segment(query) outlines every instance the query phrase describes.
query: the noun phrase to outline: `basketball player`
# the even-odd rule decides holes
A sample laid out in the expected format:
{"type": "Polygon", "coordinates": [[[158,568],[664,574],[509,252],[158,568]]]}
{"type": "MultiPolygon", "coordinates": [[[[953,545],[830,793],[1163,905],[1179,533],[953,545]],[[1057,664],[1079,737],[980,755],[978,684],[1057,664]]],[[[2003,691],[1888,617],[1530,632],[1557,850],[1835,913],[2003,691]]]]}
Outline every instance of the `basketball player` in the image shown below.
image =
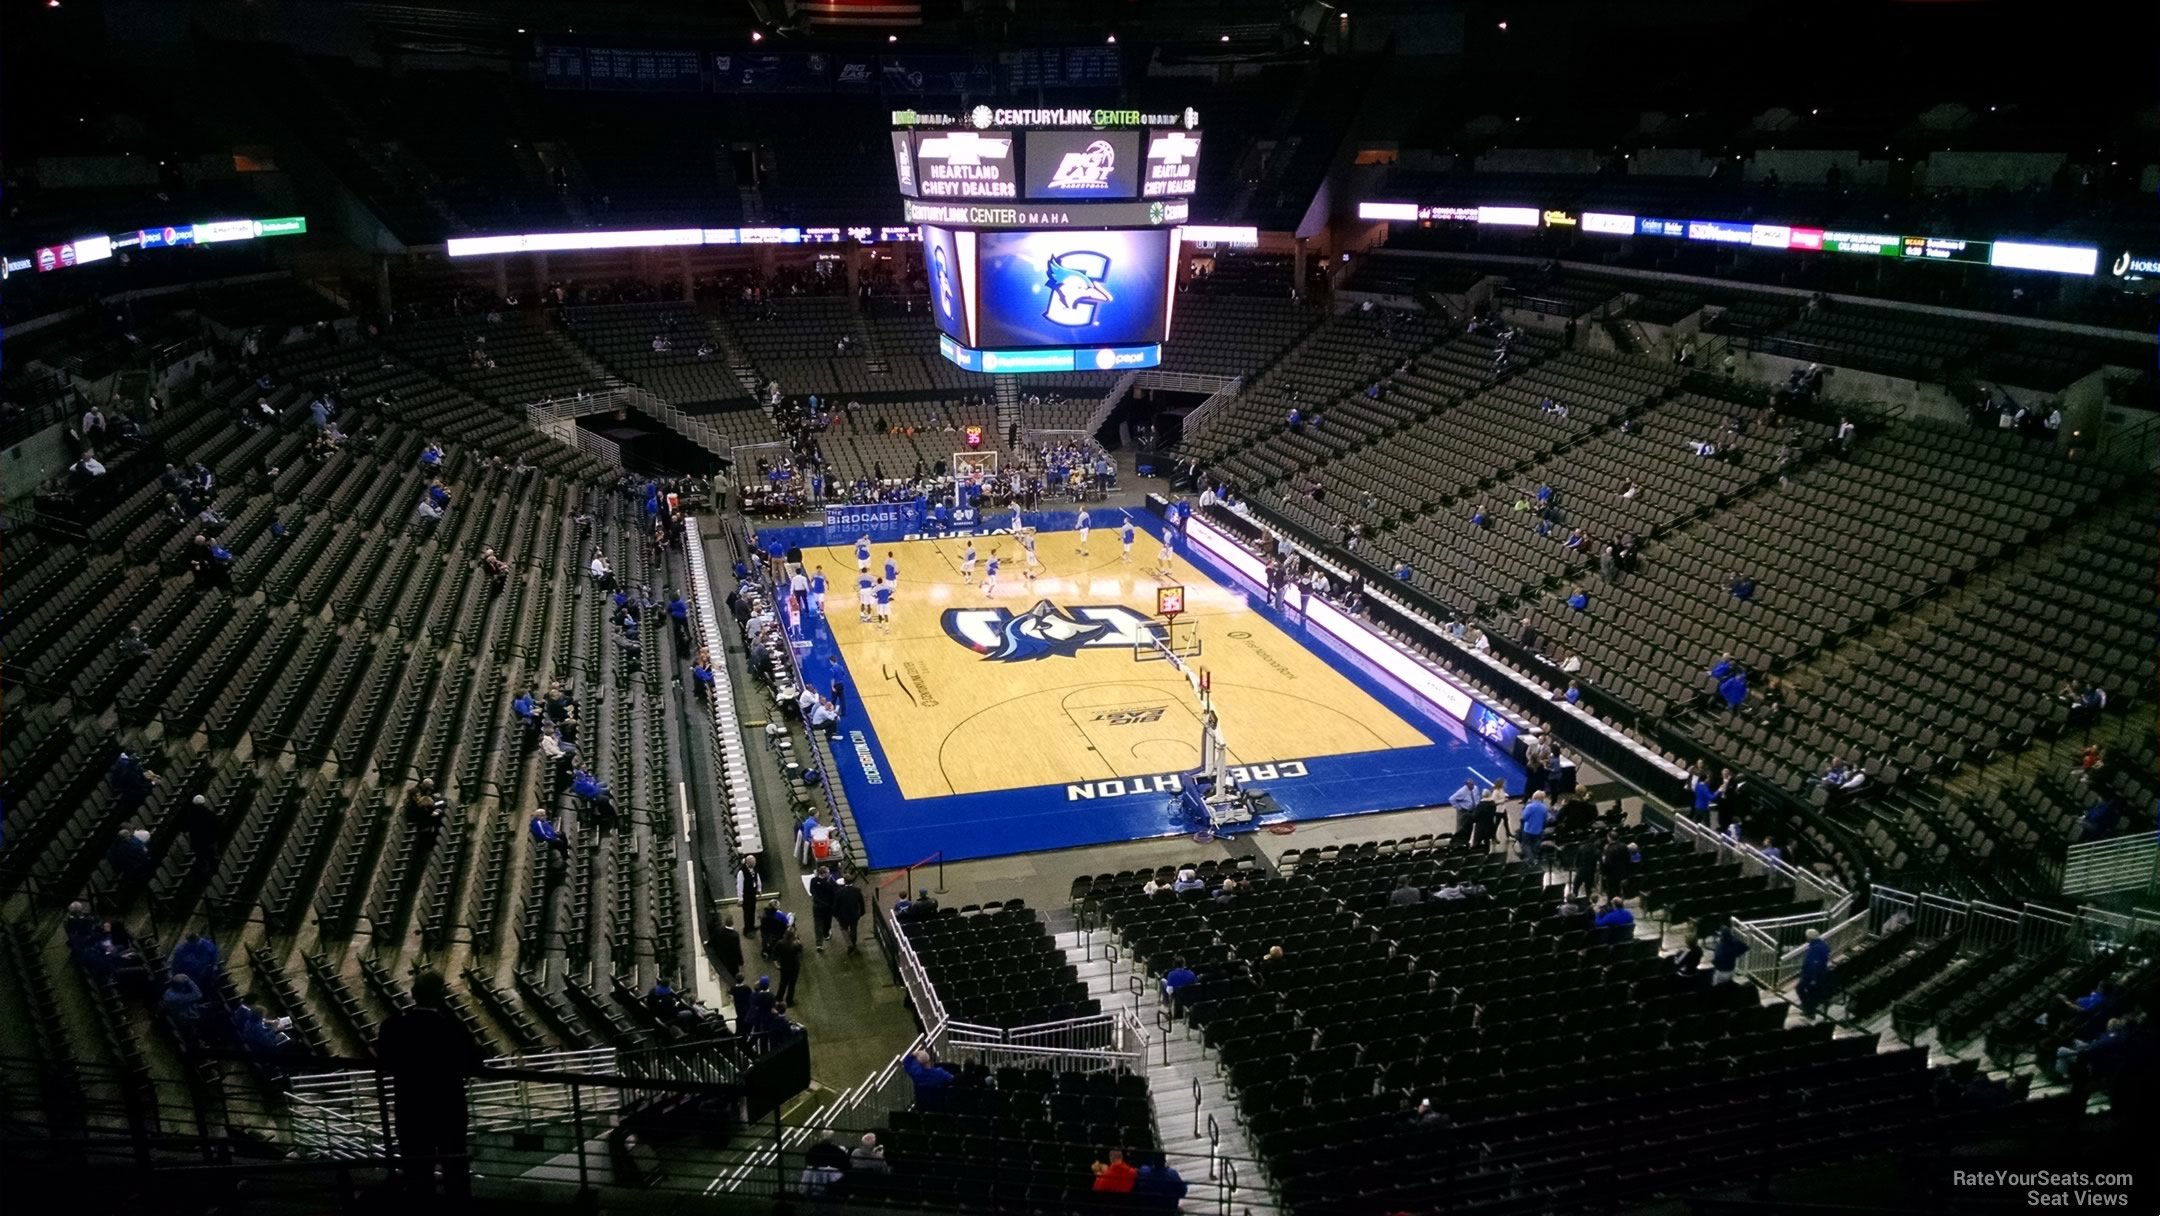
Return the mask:
{"type": "Polygon", "coordinates": [[[1022,543],[1025,554],[1025,565],[1032,568],[1041,565],[1036,552],[1036,538],[1031,532],[1022,535],[1022,543]]]}
{"type": "Polygon", "coordinates": [[[1088,541],[1090,530],[1090,515],[1083,505],[1078,512],[1076,524],[1079,535],[1077,553],[1083,556],[1089,556],[1088,541]]]}
{"type": "Polygon", "coordinates": [[[962,576],[961,580],[964,584],[973,582],[977,560],[977,552],[973,540],[968,540],[962,561],[962,576]]]}
{"type": "Polygon", "coordinates": [[[859,573],[868,573],[871,557],[869,534],[865,533],[858,540],[855,553],[859,573]]]}
{"type": "Polygon", "coordinates": [[[810,582],[810,612],[821,617],[824,612],[824,602],[828,586],[825,574],[820,566],[816,570],[810,582]]]}
{"type": "Polygon", "coordinates": [[[983,590],[987,596],[994,596],[996,591],[998,577],[1001,563],[998,551],[993,550],[989,556],[983,590]]]}
{"type": "Polygon", "coordinates": [[[882,579],[875,584],[874,591],[877,622],[880,628],[889,632],[891,623],[891,606],[893,587],[882,579]]]}
{"type": "Polygon", "coordinates": [[[1122,554],[1121,561],[1129,565],[1132,558],[1132,549],[1135,537],[1135,529],[1129,517],[1124,520],[1121,532],[1122,554]]]}
{"type": "Polygon", "coordinates": [[[873,580],[870,574],[865,570],[858,574],[858,592],[859,622],[870,623],[873,600],[873,580]]]}
{"type": "Polygon", "coordinates": [[[1011,507],[1012,516],[1010,531],[1017,536],[1022,530],[1024,525],[1021,509],[1016,498],[1011,507]]]}
{"type": "Polygon", "coordinates": [[[1030,594],[1032,595],[1037,576],[1037,571],[1034,566],[1024,564],[1022,568],[1022,576],[1030,594]]]}
{"type": "Polygon", "coordinates": [[[888,551],[887,557],[884,564],[884,581],[888,583],[897,583],[897,565],[892,551],[888,551]]]}
{"type": "Polygon", "coordinates": [[[1156,564],[1156,572],[1158,576],[1167,579],[1174,574],[1172,559],[1172,552],[1166,536],[1160,541],[1156,564]]]}

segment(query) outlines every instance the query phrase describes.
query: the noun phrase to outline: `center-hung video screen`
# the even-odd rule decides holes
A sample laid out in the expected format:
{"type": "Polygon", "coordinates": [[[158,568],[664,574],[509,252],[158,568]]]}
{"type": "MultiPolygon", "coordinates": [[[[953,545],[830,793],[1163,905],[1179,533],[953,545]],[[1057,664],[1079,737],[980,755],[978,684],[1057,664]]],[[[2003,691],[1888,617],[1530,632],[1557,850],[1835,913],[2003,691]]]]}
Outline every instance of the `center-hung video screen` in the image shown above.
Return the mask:
{"type": "Polygon", "coordinates": [[[1175,252],[1173,231],[1166,229],[1104,231],[986,232],[978,233],[975,345],[988,349],[1156,344],[1166,339],[1175,252]]]}

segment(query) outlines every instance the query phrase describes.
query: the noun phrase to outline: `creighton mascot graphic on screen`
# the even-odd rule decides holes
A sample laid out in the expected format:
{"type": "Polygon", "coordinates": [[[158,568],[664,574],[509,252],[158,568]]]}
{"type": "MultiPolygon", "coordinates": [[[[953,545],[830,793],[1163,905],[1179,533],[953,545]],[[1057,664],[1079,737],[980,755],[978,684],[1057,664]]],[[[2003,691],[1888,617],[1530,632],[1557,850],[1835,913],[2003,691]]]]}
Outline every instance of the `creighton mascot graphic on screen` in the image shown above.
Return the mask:
{"type": "Polygon", "coordinates": [[[1003,608],[948,609],[940,622],[949,637],[993,662],[1024,662],[1056,657],[1073,658],[1090,649],[1131,649],[1152,622],[1123,605],[1060,607],[1045,598],[1018,616],[1003,608]]]}
{"type": "Polygon", "coordinates": [[[1171,235],[1166,229],[1080,232],[983,232],[979,238],[977,263],[980,268],[977,346],[992,350],[1031,348],[1138,345],[1163,341],[1170,267],[1171,235]]]}
{"type": "Polygon", "coordinates": [[[1049,297],[1044,310],[1044,319],[1056,325],[1075,327],[1095,324],[1098,306],[1115,301],[1105,285],[1112,262],[1107,255],[1090,251],[1072,251],[1053,256],[1048,262],[1046,274],[1049,297]]]}

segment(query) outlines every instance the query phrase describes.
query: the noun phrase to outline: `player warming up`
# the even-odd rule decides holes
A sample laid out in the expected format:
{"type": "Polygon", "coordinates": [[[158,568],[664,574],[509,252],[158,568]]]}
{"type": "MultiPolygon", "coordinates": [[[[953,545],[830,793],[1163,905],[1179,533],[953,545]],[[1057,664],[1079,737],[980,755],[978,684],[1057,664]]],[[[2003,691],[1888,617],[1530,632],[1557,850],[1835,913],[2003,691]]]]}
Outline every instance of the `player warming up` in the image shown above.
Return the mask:
{"type": "Polygon", "coordinates": [[[859,622],[870,623],[873,600],[873,580],[866,570],[858,574],[858,590],[859,622]]]}
{"type": "Polygon", "coordinates": [[[985,581],[982,585],[982,589],[987,596],[995,596],[1001,561],[998,551],[993,550],[989,557],[987,564],[985,581]]]}
{"type": "Polygon", "coordinates": [[[1173,576],[1174,572],[1171,549],[1166,536],[1159,544],[1155,572],[1159,577],[1167,579],[1173,576]]]}
{"type": "Polygon", "coordinates": [[[820,565],[810,581],[810,612],[821,617],[824,613],[824,603],[828,587],[826,575],[820,565]]]}
{"type": "Polygon", "coordinates": [[[1129,517],[1124,520],[1121,532],[1122,555],[1121,561],[1128,564],[1132,561],[1132,552],[1135,536],[1135,529],[1129,517]]]}
{"type": "Polygon", "coordinates": [[[887,557],[884,564],[883,575],[884,581],[889,584],[896,584],[898,570],[893,551],[888,551],[887,557]]]}
{"type": "Polygon", "coordinates": [[[1022,543],[1025,555],[1025,566],[1032,569],[1041,565],[1036,549],[1036,537],[1031,531],[1022,535],[1022,543]]]}
{"type": "Polygon", "coordinates": [[[1078,545],[1076,552],[1082,556],[1089,556],[1088,542],[1090,531],[1090,516],[1084,505],[1077,514],[1076,525],[1078,532],[1078,545]]]}
{"type": "Polygon", "coordinates": [[[874,586],[877,625],[889,633],[891,626],[891,605],[893,593],[893,586],[880,578],[874,586]]]}
{"type": "Polygon", "coordinates": [[[864,534],[859,539],[856,545],[855,552],[859,573],[865,573],[869,571],[871,561],[870,538],[868,534],[864,534]]]}
{"type": "Polygon", "coordinates": [[[965,583],[973,583],[977,562],[977,550],[971,539],[967,544],[962,560],[961,581],[965,583]]]}

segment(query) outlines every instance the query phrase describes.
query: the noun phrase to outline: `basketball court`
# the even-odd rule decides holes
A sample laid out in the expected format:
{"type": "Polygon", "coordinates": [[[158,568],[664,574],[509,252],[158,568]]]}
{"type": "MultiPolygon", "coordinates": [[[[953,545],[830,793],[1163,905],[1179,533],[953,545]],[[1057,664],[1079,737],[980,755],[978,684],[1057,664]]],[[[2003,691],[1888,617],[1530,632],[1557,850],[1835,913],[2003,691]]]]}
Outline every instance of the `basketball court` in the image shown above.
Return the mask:
{"type": "Polygon", "coordinates": [[[1159,520],[1138,510],[1131,561],[1121,560],[1122,512],[1098,509],[1084,555],[1069,511],[1031,513],[1040,565],[1031,582],[1022,546],[1011,533],[876,541],[871,547],[871,576],[897,565],[888,626],[859,619],[855,539],[820,528],[767,530],[759,537],[801,547],[805,568],[824,571],[829,587],[823,615],[789,622],[806,676],[822,693],[838,675],[849,691],[835,751],[863,842],[875,865],[899,865],[942,851],[951,860],[1189,832],[1200,826],[1175,813],[1178,775],[1202,764],[1202,678],[1234,778],[1270,796],[1268,819],[1311,818],[1442,802],[1468,769],[1519,781],[1514,764],[1453,721],[1420,709],[1331,642],[1306,633],[1296,611],[1278,611],[1202,557],[1173,552],[1167,578],[1157,571],[1159,520]],[[972,579],[963,579],[964,554],[972,541],[978,559],[972,579]],[[993,552],[1001,565],[995,591],[983,587],[993,552]]]}

